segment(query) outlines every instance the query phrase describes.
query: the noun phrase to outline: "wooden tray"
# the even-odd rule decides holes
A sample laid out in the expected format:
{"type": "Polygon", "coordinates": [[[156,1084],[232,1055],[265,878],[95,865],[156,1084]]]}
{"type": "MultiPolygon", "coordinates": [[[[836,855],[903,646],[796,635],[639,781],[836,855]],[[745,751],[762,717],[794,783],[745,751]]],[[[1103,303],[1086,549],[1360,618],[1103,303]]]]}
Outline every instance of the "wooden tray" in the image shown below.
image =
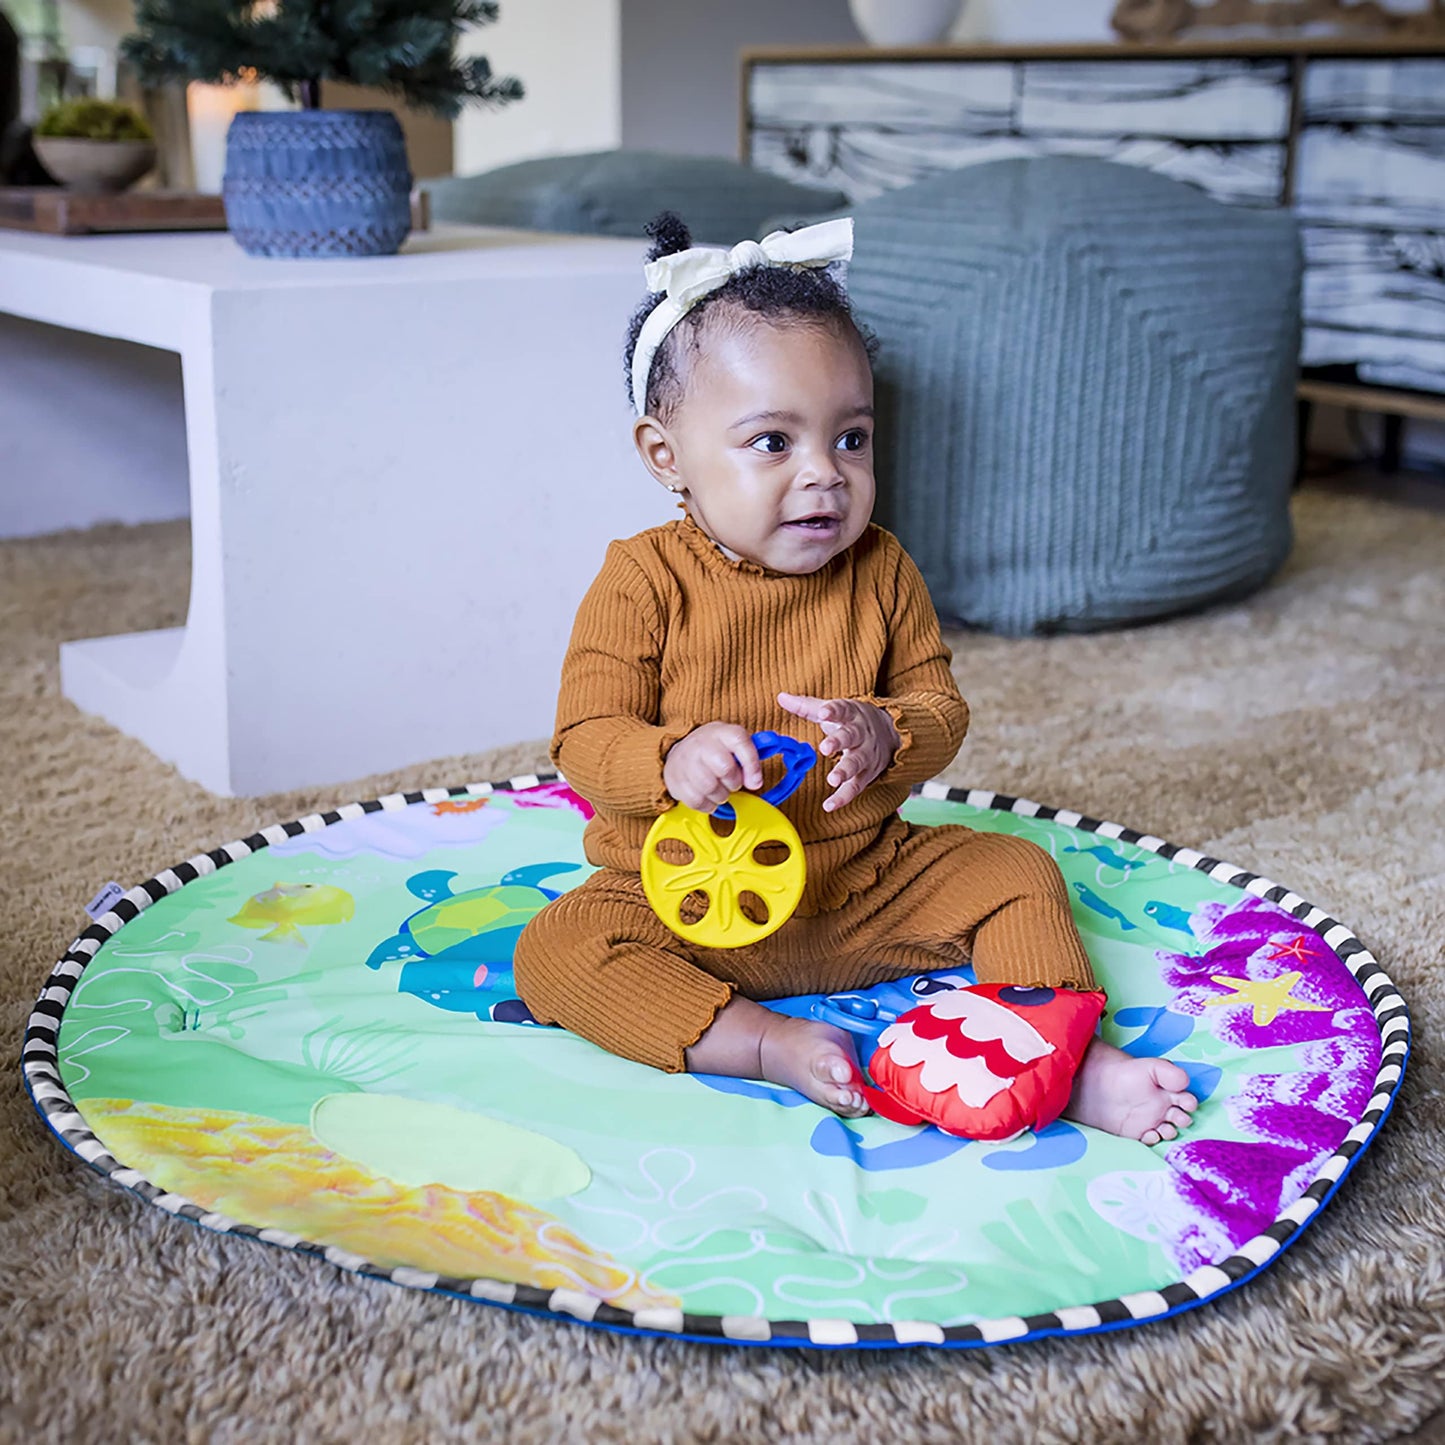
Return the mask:
{"type": "Polygon", "coordinates": [[[139,231],[225,230],[226,220],[221,196],[179,192],[141,191],[116,194],[79,192],[57,187],[24,188],[0,186],[0,227],[63,235],[139,231]]]}
{"type": "MultiPolygon", "coordinates": [[[[76,192],[59,187],[22,188],[0,186],[0,227],[59,235],[159,231],[226,230],[228,225],[220,195],[162,191],[140,191],[117,194],[76,192]]],[[[416,190],[411,196],[412,230],[429,230],[430,220],[429,196],[416,190]]]]}

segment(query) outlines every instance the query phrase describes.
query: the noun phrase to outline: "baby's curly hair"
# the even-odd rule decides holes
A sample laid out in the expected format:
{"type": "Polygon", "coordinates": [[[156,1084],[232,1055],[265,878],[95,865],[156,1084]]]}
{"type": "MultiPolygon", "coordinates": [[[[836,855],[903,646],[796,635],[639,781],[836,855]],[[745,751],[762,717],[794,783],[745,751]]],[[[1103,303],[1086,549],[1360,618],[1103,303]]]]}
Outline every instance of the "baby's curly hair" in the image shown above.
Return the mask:
{"type": "MultiPolygon", "coordinates": [[[[656,352],[647,383],[644,412],[667,422],[683,399],[686,377],[684,354],[698,355],[704,330],[719,325],[745,326],[749,323],[748,313],[766,319],[794,319],[800,323],[855,333],[871,365],[879,346],[874,333],[854,315],[844,288],[822,268],[761,265],[743,271],[697,303],[668,334],[656,352]]],[[[688,249],[693,244],[688,226],[674,212],[664,210],[645,227],[653,242],[647,257],[648,261],[688,249]]],[[[632,388],[632,363],[642,325],[664,296],[654,292],[640,303],[629,323],[624,353],[624,365],[629,399],[637,403],[632,388]]]]}

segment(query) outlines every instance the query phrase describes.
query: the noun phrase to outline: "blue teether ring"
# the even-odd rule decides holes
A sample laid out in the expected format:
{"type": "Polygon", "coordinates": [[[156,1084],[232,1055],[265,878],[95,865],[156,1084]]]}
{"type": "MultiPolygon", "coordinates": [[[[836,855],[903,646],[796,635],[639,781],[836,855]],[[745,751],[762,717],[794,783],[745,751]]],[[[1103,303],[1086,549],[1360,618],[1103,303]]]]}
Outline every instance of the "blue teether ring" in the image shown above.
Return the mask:
{"type": "MultiPolygon", "coordinates": [[[[771,731],[763,730],[753,734],[752,739],[762,760],[780,755],[784,760],[786,768],[784,776],[772,787],[760,795],[762,800],[774,806],[778,805],[795,791],[817,760],[816,750],[808,743],[771,731]]],[[[731,822],[736,816],[730,804],[724,802],[714,810],[712,816],[731,822]]]]}

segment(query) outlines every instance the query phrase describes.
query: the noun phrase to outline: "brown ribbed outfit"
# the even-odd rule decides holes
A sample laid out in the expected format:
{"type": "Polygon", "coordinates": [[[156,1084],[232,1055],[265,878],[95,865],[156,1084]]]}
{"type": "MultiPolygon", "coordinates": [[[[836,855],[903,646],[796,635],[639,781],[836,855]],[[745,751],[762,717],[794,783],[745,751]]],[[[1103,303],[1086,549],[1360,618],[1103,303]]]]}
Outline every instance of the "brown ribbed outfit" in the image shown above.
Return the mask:
{"type": "Polygon", "coordinates": [[[971,960],[981,982],[1096,988],[1060,874],[1045,851],[1012,836],[907,824],[896,815],[913,784],[930,779],[953,760],[968,719],[925,584],[896,538],[876,525],[817,573],[784,576],[727,556],[687,517],[611,545],[602,569],[580,606],[564,665],[552,757],[573,787],[598,810],[584,837],[586,856],[600,871],[540,911],[519,938],[513,966],[519,994],[539,1021],[560,1023],[612,1051],[671,1071],[685,1068],[684,1056],[735,992],[757,999],[843,990],[971,960]],[[672,745],[703,724],[721,720],[821,741],[821,733],[777,704],[778,691],[872,702],[889,712],[902,740],[891,766],[851,804],[824,813],[829,759],[821,760],[782,807],[806,846],[807,884],[797,912],[773,935],[743,949],[716,950],[687,943],[662,924],[645,901],[638,872],[641,848],[653,820],[674,803],[663,783],[663,762],[672,745]]]}

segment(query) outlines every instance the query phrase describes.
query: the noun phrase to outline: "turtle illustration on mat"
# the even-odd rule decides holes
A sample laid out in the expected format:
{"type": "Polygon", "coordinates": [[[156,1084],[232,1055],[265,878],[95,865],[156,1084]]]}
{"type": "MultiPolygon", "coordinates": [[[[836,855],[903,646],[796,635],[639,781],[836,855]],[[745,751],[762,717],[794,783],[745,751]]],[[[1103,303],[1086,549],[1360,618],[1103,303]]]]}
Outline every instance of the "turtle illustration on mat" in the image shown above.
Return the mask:
{"type": "Polygon", "coordinates": [[[497,1000],[498,993],[510,994],[513,952],[523,927],[559,892],[542,886],[542,881],[582,866],[575,863],[551,862],[525,866],[506,873],[500,882],[453,893],[454,871],[430,870],[407,879],[407,890],[426,904],[402,923],[397,933],[377,946],[365,962],[374,970],[389,962],[402,962],[397,989],[450,1012],[473,1013],[479,1018],[503,1022],[534,1023],[523,1002],[513,996],[497,1000]]]}

